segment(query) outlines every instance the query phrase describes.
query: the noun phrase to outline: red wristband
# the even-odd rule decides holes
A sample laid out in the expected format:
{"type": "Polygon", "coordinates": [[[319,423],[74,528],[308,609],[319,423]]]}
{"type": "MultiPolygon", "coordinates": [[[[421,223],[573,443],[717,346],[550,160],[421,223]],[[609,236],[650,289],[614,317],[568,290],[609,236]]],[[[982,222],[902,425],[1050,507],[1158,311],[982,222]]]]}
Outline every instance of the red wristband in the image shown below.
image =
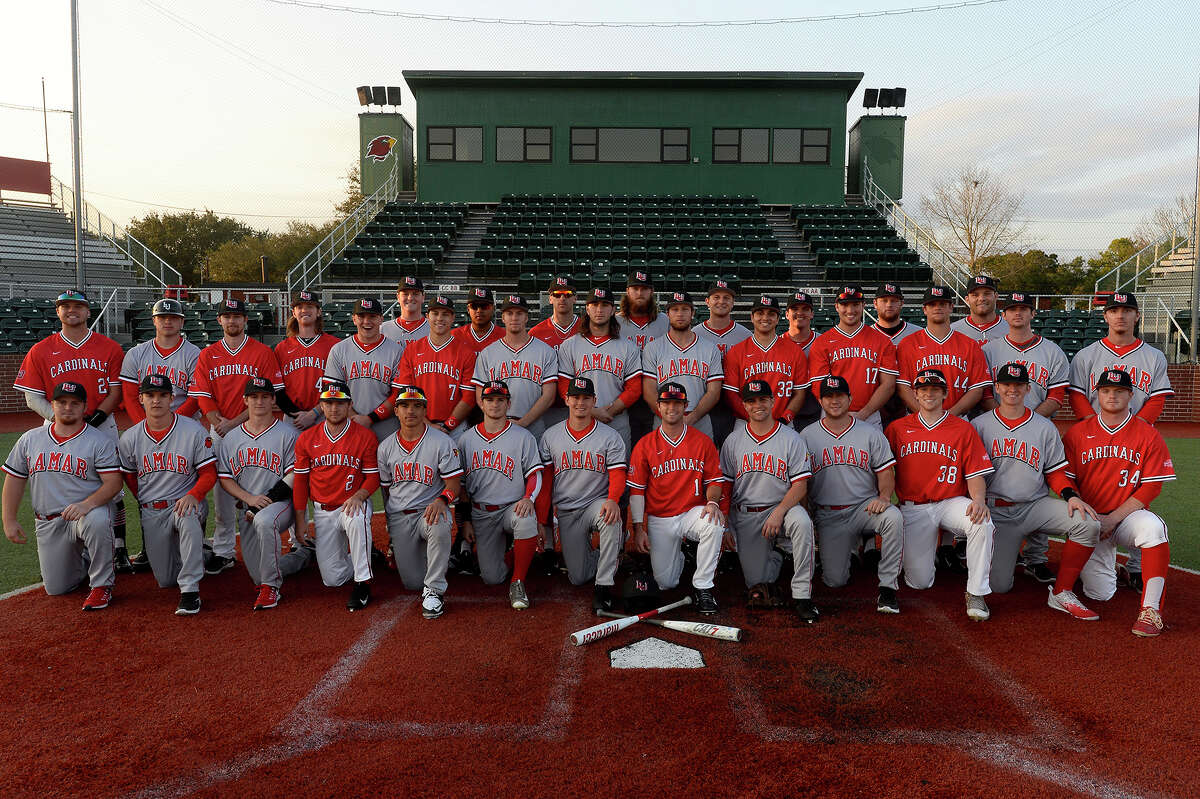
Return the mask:
{"type": "Polygon", "coordinates": [[[460,422],[459,420],[452,416],[450,416],[442,423],[448,432],[456,428],[460,422]]]}

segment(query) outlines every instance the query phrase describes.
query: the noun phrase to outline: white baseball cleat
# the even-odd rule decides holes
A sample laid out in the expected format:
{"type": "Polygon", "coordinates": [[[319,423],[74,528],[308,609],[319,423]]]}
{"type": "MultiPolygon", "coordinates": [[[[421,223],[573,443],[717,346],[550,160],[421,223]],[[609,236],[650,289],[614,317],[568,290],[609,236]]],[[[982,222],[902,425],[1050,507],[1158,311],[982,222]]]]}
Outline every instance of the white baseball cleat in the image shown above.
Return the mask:
{"type": "Polygon", "coordinates": [[[519,580],[515,580],[511,582],[509,589],[509,599],[512,608],[519,610],[529,609],[530,604],[523,581],[519,580]]]}
{"type": "Polygon", "coordinates": [[[975,621],[987,621],[990,617],[990,611],[983,597],[966,592],[966,611],[969,618],[975,621]]]}
{"type": "Polygon", "coordinates": [[[444,602],[441,596],[430,589],[426,588],[423,590],[422,603],[422,616],[427,619],[432,619],[440,617],[444,611],[444,602]]]}
{"type": "Polygon", "coordinates": [[[1096,621],[1100,618],[1099,614],[1085,606],[1072,591],[1066,590],[1056,594],[1052,586],[1049,590],[1048,604],[1050,608],[1064,612],[1079,620],[1088,621],[1096,621]]]}

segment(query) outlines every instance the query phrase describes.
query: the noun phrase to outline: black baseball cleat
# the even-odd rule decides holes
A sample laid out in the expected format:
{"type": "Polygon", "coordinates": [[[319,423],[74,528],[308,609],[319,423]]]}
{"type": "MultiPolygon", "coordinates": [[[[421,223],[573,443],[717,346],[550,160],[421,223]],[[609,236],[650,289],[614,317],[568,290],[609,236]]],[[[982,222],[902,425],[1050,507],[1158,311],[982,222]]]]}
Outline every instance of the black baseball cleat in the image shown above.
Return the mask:
{"type": "Polygon", "coordinates": [[[388,564],[388,555],[374,546],[371,546],[371,560],[373,568],[383,571],[387,571],[389,567],[388,564]]]}
{"type": "Polygon", "coordinates": [[[794,602],[797,615],[800,621],[810,625],[815,623],[820,620],[820,614],[810,598],[797,598],[794,602]]]}
{"type": "Polygon", "coordinates": [[[130,558],[130,563],[134,573],[143,573],[151,570],[151,565],[149,561],[148,556],[144,550],[130,558]]]}
{"type": "Polygon", "coordinates": [[[175,615],[182,616],[199,614],[201,604],[201,600],[198,592],[182,592],[178,606],[175,611],[175,615]]]}
{"type": "Polygon", "coordinates": [[[1056,576],[1046,563],[1039,563],[1037,564],[1026,564],[1024,568],[1024,574],[1043,584],[1053,584],[1056,580],[1056,576]]]}
{"type": "Polygon", "coordinates": [[[1119,587],[1127,588],[1139,594],[1143,591],[1144,583],[1141,571],[1130,571],[1126,565],[1120,564],[1116,568],[1117,576],[1117,583],[1119,587]]]}
{"type": "Polygon", "coordinates": [[[611,586],[596,585],[594,589],[592,608],[594,612],[605,611],[611,611],[615,603],[611,586]]]}
{"type": "Polygon", "coordinates": [[[937,548],[936,563],[937,570],[948,572],[954,574],[967,574],[967,569],[958,556],[953,545],[944,545],[937,548]]]}
{"type": "Polygon", "coordinates": [[[215,575],[234,567],[236,563],[235,559],[231,557],[226,557],[213,554],[205,559],[204,566],[205,575],[215,575]]]}
{"type": "Polygon", "coordinates": [[[560,559],[556,551],[547,551],[540,554],[537,564],[539,573],[547,577],[552,577],[557,576],[560,572],[560,559]]]}
{"type": "Polygon", "coordinates": [[[346,606],[350,612],[363,609],[368,605],[370,598],[370,588],[368,583],[364,582],[358,583],[356,582],[346,606]]]}
{"type": "Polygon", "coordinates": [[[900,610],[897,597],[896,590],[889,587],[880,587],[877,599],[877,612],[885,614],[899,614],[900,610]]]}
{"type": "Polygon", "coordinates": [[[713,615],[717,613],[719,608],[712,589],[695,589],[693,596],[693,601],[699,613],[703,615],[713,615]]]}
{"type": "Polygon", "coordinates": [[[130,574],[134,573],[134,568],[128,554],[126,547],[118,547],[114,549],[114,569],[117,574],[130,574]]]}

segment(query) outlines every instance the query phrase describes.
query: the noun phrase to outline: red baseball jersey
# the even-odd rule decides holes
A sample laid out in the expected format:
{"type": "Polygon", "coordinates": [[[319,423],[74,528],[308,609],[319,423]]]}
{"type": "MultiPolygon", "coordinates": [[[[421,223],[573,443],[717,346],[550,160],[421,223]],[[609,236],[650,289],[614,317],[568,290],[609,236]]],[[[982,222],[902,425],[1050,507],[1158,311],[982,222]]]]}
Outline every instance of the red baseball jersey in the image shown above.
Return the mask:
{"type": "Polygon", "coordinates": [[[529,331],[532,336],[544,342],[556,350],[566,339],[580,332],[582,328],[582,316],[572,316],[572,321],[568,328],[560,328],[552,316],[534,325],[529,331]]]}
{"type": "Polygon", "coordinates": [[[772,414],[777,419],[782,417],[794,393],[807,390],[809,383],[808,361],[802,348],[787,336],[774,338],[769,347],[763,348],[753,336],[730,348],[724,359],[724,389],[727,403],[739,418],[746,419],[747,415],[740,397],[740,391],[745,382],[751,379],[763,380],[775,386],[776,398],[772,414]]]}
{"type": "Polygon", "coordinates": [[[59,333],[52,334],[36,344],[28,351],[18,371],[14,386],[18,390],[50,400],[55,385],[62,382],[75,382],[85,387],[87,394],[86,414],[92,414],[111,391],[120,391],[120,375],[124,354],[119,344],[103,335],[90,330],[81,342],[73,344],[59,333]]]}
{"type": "Polygon", "coordinates": [[[281,372],[286,393],[298,407],[307,410],[315,408],[318,403],[320,381],[325,371],[329,350],[340,340],[327,332],[311,339],[303,339],[296,336],[289,336],[278,343],[274,350],[281,372]]]}
{"type": "Polygon", "coordinates": [[[1174,480],[1175,476],[1171,456],[1163,438],[1153,426],[1141,418],[1130,414],[1122,424],[1110,429],[1095,415],[1070,427],[1063,440],[1068,464],[1068,475],[1075,479],[1082,497],[1100,513],[1110,513],[1122,504],[1144,484],[1174,480]]]}
{"type": "Polygon", "coordinates": [[[986,359],[978,342],[957,331],[950,331],[945,339],[940,340],[931,335],[926,327],[904,338],[896,349],[901,372],[897,383],[910,386],[918,371],[930,368],[941,370],[946,379],[948,388],[943,407],[949,409],[970,390],[992,385],[986,359]]]}
{"type": "Polygon", "coordinates": [[[248,378],[257,376],[271,381],[276,391],[284,388],[283,376],[274,352],[261,342],[247,336],[236,350],[229,349],[224,338],[210,345],[201,351],[188,391],[189,397],[196,397],[203,414],[215,409],[225,418],[232,419],[240,415],[245,408],[243,393],[248,378]]]}
{"type": "Polygon", "coordinates": [[[455,406],[466,397],[474,397],[472,384],[475,356],[466,344],[452,336],[439,347],[433,345],[428,336],[411,343],[406,347],[394,377],[392,386],[415,385],[421,389],[427,400],[426,414],[428,419],[435,422],[444,422],[451,414],[455,406]]]}
{"type": "Polygon", "coordinates": [[[462,341],[476,357],[485,348],[492,343],[504,337],[506,328],[492,323],[489,329],[482,338],[475,334],[472,324],[468,323],[452,330],[452,335],[462,341]]]}
{"type": "Polygon", "coordinates": [[[990,458],[975,428],[967,421],[944,412],[941,418],[933,425],[927,425],[916,412],[895,421],[887,427],[886,435],[896,459],[896,494],[901,501],[924,503],[969,495],[965,483],[970,477],[984,476],[994,471],[990,458]]]}
{"type": "Polygon", "coordinates": [[[706,487],[725,480],[720,465],[718,452],[711,438],[690,426],[686,426],[676,440],[668,438],[661,427],[643,437],[635,444],[630,462],[628,483],[633,495],[645,495],[645,514],[661,517],[671,517],[679,515],[694,507],[707,504],[706,487]]]}
{"type": "Polygon", "coordinates": [[[899,376],[896,348],[890,337],[864,322],[853,333],[847,334],[835,326],[817,337],[809,352],[809,374],[814,394],[819,396],[819,380],[832,375],[842,376],[848,382],[850,390],[850,412],[856,412],[865,406],[878,386],[880,372],[899,376]]]}
{"type": "Polygon", "coordinates": [[[335,436],[330,435],[328,423],[324,422],[302,432],[296,441],[294,473],[307,476],[307,496],[317,503],[325,505],[340,505],[368,482],[367,475],[378,476],[377,453],[378,441],[369,428],[354,422],[348,422],[343,430],[335,436]]]}

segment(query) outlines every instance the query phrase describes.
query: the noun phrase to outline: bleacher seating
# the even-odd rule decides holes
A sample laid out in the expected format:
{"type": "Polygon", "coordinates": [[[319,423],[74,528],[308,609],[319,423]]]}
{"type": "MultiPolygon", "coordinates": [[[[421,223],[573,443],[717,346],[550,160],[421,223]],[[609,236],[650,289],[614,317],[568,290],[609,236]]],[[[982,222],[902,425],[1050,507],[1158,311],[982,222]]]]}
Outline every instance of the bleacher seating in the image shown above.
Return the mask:
{"type": "Polygon", "coordinates": [[[330,266],[333,276],[340,278],[394,278],[402,274],[414,274],[424,279],[433,278],[437,264],[441,261],[455,234],[465,221],[467,205],[460,203],[390,203],[359,233],[351,244],[330,266]]]}
{"type": "MultiPolygon", "coordinates": [[[[0,204],[0,284],[44,286],[40,293],[48,295],[57,293],[55,287],[75,284],[75,251],[73,223],[58,209],[46,207],[0,204]]],[[[134,264],[118,249],[106,241],[86,235],[83,242],[85,272],[88,285],[118,286],[128,284],[134,280],[134,264]]]]}
{"type": "Polygon", "coordinates": [[[846,282],[870,284],[888,280],[904,284],[923,284],[932,281],[932,271],[874,209],[866,206],[830,205],[804,205],[792,207],[791,215],[803,240],[807,242],[818,264],[824,267],[825,280],[835,283],[846,282]]]}
{"type": "Polygon", "coordinates": [[[14,298],[12,299],[0,299],[0,354],[26,352],[32,345],[46,336],[58,330],[60,326],[55,313],[53,299],[38,299],[14,298]]]}

